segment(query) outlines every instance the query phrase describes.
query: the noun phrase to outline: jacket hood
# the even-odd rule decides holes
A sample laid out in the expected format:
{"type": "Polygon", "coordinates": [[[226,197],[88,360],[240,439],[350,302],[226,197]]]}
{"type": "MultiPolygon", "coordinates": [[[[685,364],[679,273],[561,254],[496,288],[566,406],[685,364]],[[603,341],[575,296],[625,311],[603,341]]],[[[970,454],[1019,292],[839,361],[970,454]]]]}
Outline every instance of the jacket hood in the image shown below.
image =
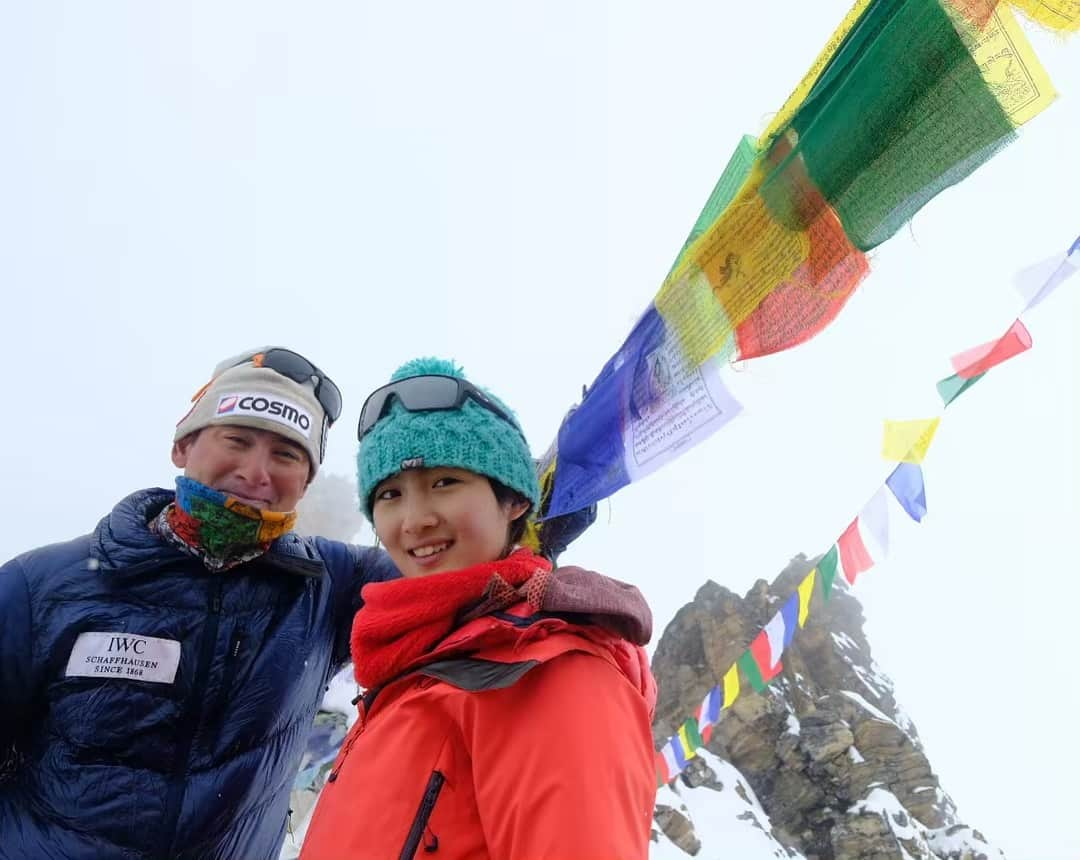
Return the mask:
{"type": "Polygon", "coordinates": [[[652,636],[652,612],[638,587],[580,567],[568,566],[555,569],[550,576],[540,606],[543,612],[579,614],[587,616],[589,621],[614,632],[636,645],[646,645],[652,636]]]}

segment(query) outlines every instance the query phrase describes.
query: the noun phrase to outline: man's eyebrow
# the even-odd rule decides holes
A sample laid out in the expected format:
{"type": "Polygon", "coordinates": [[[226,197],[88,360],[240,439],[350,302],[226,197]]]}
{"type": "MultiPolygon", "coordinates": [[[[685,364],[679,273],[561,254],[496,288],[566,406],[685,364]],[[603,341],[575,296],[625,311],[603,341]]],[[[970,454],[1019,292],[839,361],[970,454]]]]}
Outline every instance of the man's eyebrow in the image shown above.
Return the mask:
{"type": "Polygon", "coordinates": [[[274,435],[277,436],[277,444],[286,446],[290,449],[299,453],[303,453],[307,457],[307,450],[300,444],[292,440],[280,436],[274,435]]]}

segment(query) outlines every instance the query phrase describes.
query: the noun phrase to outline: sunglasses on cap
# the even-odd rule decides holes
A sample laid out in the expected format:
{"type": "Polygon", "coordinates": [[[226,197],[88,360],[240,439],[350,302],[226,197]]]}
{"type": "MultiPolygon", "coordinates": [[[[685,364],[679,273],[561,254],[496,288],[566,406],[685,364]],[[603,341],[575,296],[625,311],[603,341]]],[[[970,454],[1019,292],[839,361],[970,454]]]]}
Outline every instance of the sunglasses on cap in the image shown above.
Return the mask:
{"type": "Polygon", "coordinates": [[[300,384],[314,381],[314,395],[325,412],[329,423],[334,423],[340,416],[342,409],[342,396],[339,388],[322,370],[298,353],[284,348],[267,347],[255,352],[249,352],[218,365],[214,372],[215,378],[224,371],[250,362],[253,366],[268,368],[300,384]]]}
{"type": "Polygon", "coordinates": [[[443,411],[460,409],[467,397],[511,425],[521,434],[520,429],[510,415],[481,390],[467,380],[447,375],[431,374],[411,377],[392,382],[377,389],[366,399],[363,405],[358,426],[358,440],[362,440],[388,412],[394,399],[410,412],[443,411]]]}

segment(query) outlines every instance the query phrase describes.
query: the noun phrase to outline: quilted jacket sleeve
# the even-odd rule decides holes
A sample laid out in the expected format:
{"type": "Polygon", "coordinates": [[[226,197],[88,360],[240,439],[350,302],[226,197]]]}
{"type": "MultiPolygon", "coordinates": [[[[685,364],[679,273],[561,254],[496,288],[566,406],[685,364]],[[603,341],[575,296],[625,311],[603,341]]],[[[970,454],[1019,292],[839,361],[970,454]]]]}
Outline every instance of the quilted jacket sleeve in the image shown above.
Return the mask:
{"type": "Polygon", "coordinates": [[[332,665],[337,669],[350,659],[349,642],[353,617],[362,605],[361,590],[365,584],[398,578],[400,575],[386,552],[378,548],[347,544],[318,538],[320,552],[335,581],[334,606],[335,643],[332,665]]]}
{"type": "Polygon", "coordinates": [[[477,803],[489,855],[507,860],[600,860],[604,858],[646,860],[655,794],[652,738],[647,701],[622,673],[605,660],[585,653],[569,653],[533,670],[514,686],[470,696],[463,727],[471,753],[477,803]]]}
{"type": "Polygon", "coordinates": [[[29,732],[31,721],[31,708],[35,693],[35,677],[31,644],[32,622],[28,583],[21,564],[15,559],[0,567],[0,715],[0,760],[6,755],[12,746],[29,732]]]}

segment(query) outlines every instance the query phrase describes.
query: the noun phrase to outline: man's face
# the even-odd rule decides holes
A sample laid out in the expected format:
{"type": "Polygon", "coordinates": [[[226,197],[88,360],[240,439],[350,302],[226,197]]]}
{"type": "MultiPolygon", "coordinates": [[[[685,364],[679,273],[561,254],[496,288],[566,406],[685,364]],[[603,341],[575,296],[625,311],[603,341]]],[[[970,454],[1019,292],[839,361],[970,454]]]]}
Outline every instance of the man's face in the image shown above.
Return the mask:
{"type": "Polygon", "coordinates": [[[172,457],[174,465],[183,469],[186,476],[259,509],[283,512],[292,512],[306,490],[310,473],[309,456],[301,446],[277,434],[264,430],[232,425],[217,425],[205,428],[174,443],[172,457]]]}

